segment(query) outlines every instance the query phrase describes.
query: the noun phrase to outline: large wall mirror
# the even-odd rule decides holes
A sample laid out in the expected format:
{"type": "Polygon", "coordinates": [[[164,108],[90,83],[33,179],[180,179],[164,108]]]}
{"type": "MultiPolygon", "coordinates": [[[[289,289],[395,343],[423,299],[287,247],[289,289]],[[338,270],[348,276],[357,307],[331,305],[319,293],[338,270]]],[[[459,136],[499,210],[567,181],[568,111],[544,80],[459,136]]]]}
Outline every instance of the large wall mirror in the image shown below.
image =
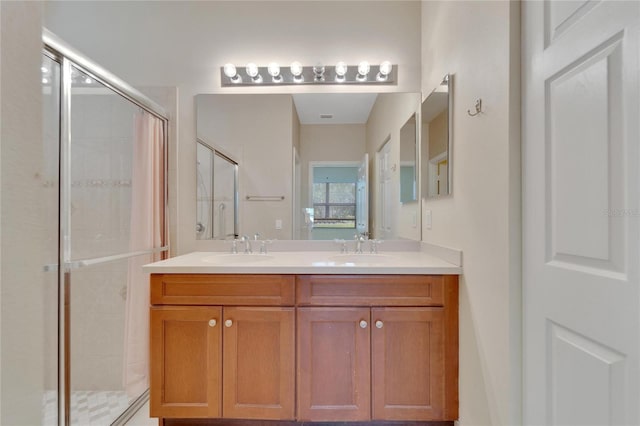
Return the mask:
{"type": "MultiPolygon", "coordinates": [[[[253,236],[258,232],[263,238],[286,239],[353,239],[355,234],[364,234],[371,238],[420,240],[420,204],[409,199],[416,200],[415,112],[420,108],[420,93],[306,93],[302,94],[203,94],[196,97],[198,138],[236,161],[238,165],[237,198],[237,229],[233,234],[253,236]],[[379,153],[385,142],[389,143],[384,198],[380,191],[379,153]],[[412,132],[402,128],[413,119],[413,149],[402,149],[402,134],[412,132]],[[376,213],[380,209],[387,200],[385,228],[376,213]],[[406,183],[402,183],[404,174],[408,176],[406,183]]],[[[232,238],[232,233],[205,234],[197,238],[232,238]]]]}
{"type": "Polygon", "coordinates": [[[438,197],[451,194],[452,159],[451,150],[451,116],[450,112],[452,80],[450,75],[446,75],[440,84],[427,97],[422,104],[421,113],[422,191],[424,198],[438,197]]]}

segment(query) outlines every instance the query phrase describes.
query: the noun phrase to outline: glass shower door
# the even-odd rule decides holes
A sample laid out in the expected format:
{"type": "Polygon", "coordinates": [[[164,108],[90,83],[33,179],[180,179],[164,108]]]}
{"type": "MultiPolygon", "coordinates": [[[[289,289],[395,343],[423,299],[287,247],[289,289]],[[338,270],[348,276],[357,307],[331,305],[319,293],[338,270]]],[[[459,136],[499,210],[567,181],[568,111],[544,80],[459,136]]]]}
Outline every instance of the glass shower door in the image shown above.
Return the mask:
{"type": "Polygon", "coordinates": [[[67,154],[63,159],[63,176],[68,180],[63,183],[64,221],[64,257],[68,270],[68,330],[67,334],[69,406],[70,424],[112,424],[148,387],[148,276],[142,273],[142,265],[160,259],[163,242],[164,218],[164,131],[163,122],[112,90],[81,69],[71,66],[70,103],[70,137],[67,154]]]}

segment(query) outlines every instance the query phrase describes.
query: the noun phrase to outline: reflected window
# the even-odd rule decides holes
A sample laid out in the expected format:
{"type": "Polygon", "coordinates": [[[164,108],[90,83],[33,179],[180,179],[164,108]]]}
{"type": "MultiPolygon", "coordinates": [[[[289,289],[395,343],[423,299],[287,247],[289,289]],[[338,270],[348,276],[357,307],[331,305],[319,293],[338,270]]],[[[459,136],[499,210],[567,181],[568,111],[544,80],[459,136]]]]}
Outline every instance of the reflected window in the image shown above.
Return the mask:
{"type": "Polygon", "coordinates": [[[313,183],[314,228],[355,228],[356,204],[356,182],[326,182],[322,183],[313,183]]]}
{"type": "Polygon", "coordinates": [[[314,223],[313,228],[354,229],[356,224],[358,167],[357,166],[331,165],[313,166],[313,184],[312,189],[313,193],[314,223]]]}

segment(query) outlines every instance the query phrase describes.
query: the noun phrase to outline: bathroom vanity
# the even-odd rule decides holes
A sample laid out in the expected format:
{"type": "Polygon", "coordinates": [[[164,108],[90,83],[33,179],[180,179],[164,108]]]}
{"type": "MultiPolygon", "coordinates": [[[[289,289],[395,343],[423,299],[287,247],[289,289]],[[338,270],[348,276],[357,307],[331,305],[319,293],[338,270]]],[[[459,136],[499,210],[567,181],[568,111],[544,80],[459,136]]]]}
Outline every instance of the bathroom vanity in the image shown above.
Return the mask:
{"type": "MultiPolygon", "coordinates": [[[[217,419],[282,420],[278,424],[324,421],[356,422],[409,421],[413,424],[452,422],[458,415],[458,267],[421,253],[399,253],[380,255],[336,255],[325,252],[275,253],[264,257],[205,253],[194,253],[146,266],[151,274],[151,416],[160,418],[160,424],[181,424],[195,418],[217,419]]],[[[253,424],[219,420],[210,424],[253,424]]]]}

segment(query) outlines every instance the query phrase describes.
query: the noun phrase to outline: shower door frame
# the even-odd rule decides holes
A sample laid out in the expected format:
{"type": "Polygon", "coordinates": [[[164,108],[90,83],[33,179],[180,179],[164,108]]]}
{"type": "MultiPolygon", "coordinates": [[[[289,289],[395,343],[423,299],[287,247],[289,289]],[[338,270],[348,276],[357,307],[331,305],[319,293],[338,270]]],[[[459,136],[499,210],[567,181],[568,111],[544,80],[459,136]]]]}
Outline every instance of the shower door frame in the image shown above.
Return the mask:
{"type": "MultiPolygon", "coordinates": [[[[82,267],[136,257],[141,255],[160,253],[163,259],[169,254],[168,187],[168,115],[162,107],[67,44],[47,29],[43,28],[43,54],[60,64],[60,73],[61,85],[59,117],[59,204],[58,259],[58,400],[58,426],[67,426],[71,425],[70,410],[70,393],[71,387],[70,368],[70,296],[71,272],[82,267]],[[163,129],[163,168],[164,172],[161,247],[140,251],[124,253],[81,261],[71,261],[70,243],[71,215],[70,206],[71,192],[71,73],[72,66],[78,69],[135,105],[161,120],[163,129]]],[[[112,424],[117,425],[124,424],[148,398],[148,389],[122,413],[112,424]]]]}

